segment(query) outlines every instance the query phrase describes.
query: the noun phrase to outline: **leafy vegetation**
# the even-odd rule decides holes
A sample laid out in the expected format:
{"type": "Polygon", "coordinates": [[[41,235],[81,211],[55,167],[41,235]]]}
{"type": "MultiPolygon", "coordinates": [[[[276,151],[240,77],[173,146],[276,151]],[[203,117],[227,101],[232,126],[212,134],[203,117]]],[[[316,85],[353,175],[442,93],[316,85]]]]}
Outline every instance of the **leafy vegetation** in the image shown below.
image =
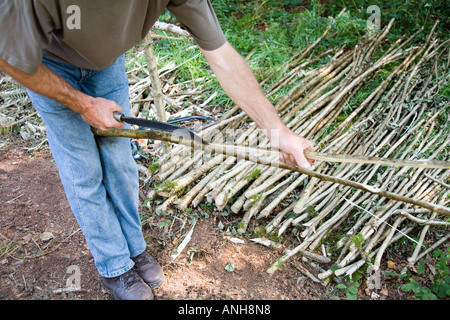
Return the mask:
{"type": "Polygon", "coordinates": [[[403,277],[409,281],[401,287],[401,290],[405,292],[412,292],[415,299],[420,300],[427,300],[446,299],[450,297],[450,271],[449,267],[450,253],[450,248],[447,248],[447,251],[437,250],[433,251],[432,256],[434,259],[434,267],[432,263],[428,268],[435,274],[431,274],[430,279],[426,280],[426,270],[427,266],[425,260],[421,259],[418,264],[417,275],[422,278],[417,279],[411,276],[410,272],[403,276],[403,277]]]}
{"type": "MultiPolygon", "coordinates": [[[[380,8],[382,28],[393,18],[397,20],[388,37],[393,39],[402,36],[407,37],[423,27],[415,41],[423,41],[435,20],[441,19],[436,31],[448,38],[450,22],[450,8],[445,0],[398,1],[362,0],[318,1],[287,0],[283,1],[273,0],[254,0],[248,1],[226,0],[213,0],[212,4],[228,40],[246,60],[260,81],[277,71],[275,70],[296,52],[316,40],[323,32],[333,18],[337,20],[330,33],[338,32],[335,36],[326,38],[315,48],[315,52],[323,52],[328,49],[345,45],[349,47],[357,44],[363,34],[367,32],[368,6],[375,5],[380,8]],[[347,10],[343,15],[336,19],[343,8],[347,10]]],[[[172,64],[179,66],[175,74],[171,74],[169,81],[185,84],[190,89],[209,83],[207,89],[202,96],[205,101],[214,92],[218,93],[211,103],[223,105],[232,105],[231,101],[224,93],[212,75],[206,62],[193,41],[182,41],[162,38],[155,41],[160,67],[172,64]]],[[[166,10],[160,21],[176,23],[176,19],[166,10]]],[[[441,88],[442,94],[448,94],[448,87],[441,88]]]]}
{"type": "Polygon", "coordinates": [[[346,277],[343,282],[337,285],[336,288],[340,290],[341,292],[345,294],[345,299],[348,300],[357,300],[358,294],[358,289],[360,286],[358,281],[363,277],[361,273],[359,272],[356,273],[350,277],[346,277]]]}
{"type": "MultiPolygon", "coordinates": [[[[212,3],[227,39],[246,60],[260,82],[273,73],[296,52],[310,44],[320,36],[333,18],[337,16],[340,12],[334,13],[326,18],[316,12],[305,7],[301,10],[291,10],[279,1],[249,1],[243,2],[228,0],[212,1],[212,3]]],[[[232,105],[231,101],[224,93],[213,77],[205,59],[200,53],[193,40],[183,41],[162,38],[155,41],[156,50],[161,69],[169,63],[180,66],[169,81],[185,84],[187,89],[199,87],[208,81],[208,89],[202,97],[206,99],[214,92],[219,93],[211,103],[223,105],[232,105]]],[[[352,17],[349,12],[337,19],[332,31],[340,31],[335,37],[324,39],[316,49],[317,53],[344,44],[348,46],[355,45],[366,31],[366,21],[358,17],[352,17]]],[[[160,21],[176,23],[176,19],[166,10],[160,21]]],[[[318,64],[324,61],[319,59],[318,64]]]]}

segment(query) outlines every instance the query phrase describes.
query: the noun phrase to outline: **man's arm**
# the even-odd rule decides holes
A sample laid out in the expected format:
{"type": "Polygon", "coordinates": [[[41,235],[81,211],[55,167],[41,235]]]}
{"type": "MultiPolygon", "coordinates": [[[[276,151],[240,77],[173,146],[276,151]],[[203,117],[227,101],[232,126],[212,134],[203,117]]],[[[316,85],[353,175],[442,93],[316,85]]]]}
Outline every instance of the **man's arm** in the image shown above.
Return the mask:
{"type": "Polygon", "coordinates": [[[313,148],[312,142],[292,132],[281,120],[271,102],[266,98],[252,72],[245,61],[235,49],[227,42],[222,46],[216,50],[210,51],[202,50],[204,55],[225,92],[249,117],[255,121],[259,128],[267,130],[267,134],[272,146],[278,148],[284,152],[282,161],[293,164],[296,164],[304,168],[309,168],[312,162],[308,161],[304,155],[303,150],[313,148]]]}
{"type": "Polygon", "coordinates": [[[9,75],[18,82],[27,88],[39,94],[43,95],[61,103],[70,109],[81,114],[84,120],[92,126],[102,130],[110,128],[123,128],[123,123],[116,121],[113,117],[113,112],[121,112],[123,108],[113,101],[108,100],[101,98],[95,98],[85,94],[71,86],[68,82],[48,68],[45,65],[41,64],[37,72],[33,74],[26,73],[10,65],[4,60],[0,59],[0,69],[9,75]]]}

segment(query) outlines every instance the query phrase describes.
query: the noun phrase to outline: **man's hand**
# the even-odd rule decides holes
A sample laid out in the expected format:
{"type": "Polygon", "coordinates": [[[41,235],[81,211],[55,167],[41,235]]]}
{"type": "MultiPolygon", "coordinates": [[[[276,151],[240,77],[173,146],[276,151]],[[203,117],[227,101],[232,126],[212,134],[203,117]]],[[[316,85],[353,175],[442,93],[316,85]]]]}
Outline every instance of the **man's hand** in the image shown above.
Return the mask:
{"type": "Polygon", "coordinates": [[[306,169],[310,169],[311,165],[314,164],[314,161],[306,158],[304,154],[304,150],[314,150],[313,144],[311,141],[304,138],[286,128],[284,129],[275,131],[275,133],[273,129],[270,135],[271,146],[279,149],[283,152],[280,157],[280,161],[293,165],[297,165],[302,168],[306,169]]]}
{"type": "Polygon", "coordinates": [[[124,125],[123,122],[120,122],[114,119],[113,114],[115,112],[122,113],[122,107],[113,101],[101,98],[96,98],[88,97],[83,105],[82,103],[83,109],[79,112],[85,121],[93,127],[102,130],[106,130],[111,128],[122,129],[124,125]]]}
{"type": "Polygon", "coordinates": [[[227,94],[261,129],[265,129],[273,147],[278,148],[285,153],[280,160],[287,163],[297,165],[304,168],[309,168],[311,163],[304,157],[304,150],[313,148],[312,142],[294,133],[286,127],[279,117],[271,102],[266,98],[252,72],[245,61],[231,45],[227,41],[223,46],[215,50],[211,51],[202,50],[203,53],[222,87],[227,94]]]}
{"type": "Polygon", "coordinates": [[[123,128],[124,124],[115,120],[113,116],[113,112],[122,112],[122,107],[113,101],[108,100],[101,98],[97,98],[91,97],[74,88],[64,79],[42,64],[36,73],[30,74],[24,72],[10,65],[5,61],[0,58],[0,69],[27,88],[39,94],[43,95],[61,103],[70,109],[80,114],[87,123],[94,127],[102,130],[106,130],[110,128],[115,128],[119,129],[123,128]]]}

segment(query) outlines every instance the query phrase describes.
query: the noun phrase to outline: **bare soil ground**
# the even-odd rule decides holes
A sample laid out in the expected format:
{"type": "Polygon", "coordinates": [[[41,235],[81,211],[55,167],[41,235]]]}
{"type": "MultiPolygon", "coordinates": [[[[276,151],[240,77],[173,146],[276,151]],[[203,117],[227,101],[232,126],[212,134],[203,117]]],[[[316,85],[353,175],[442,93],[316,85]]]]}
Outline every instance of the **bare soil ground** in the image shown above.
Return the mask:
{"type": "MultiPolygon", "coordinates": [[[[102,284],[83,236],[72,214],[64,193],[55,164],[47,147],[33,154],[29,154],[18,141],[3,144],[0,156],[0,300],[108,300],[113,298],[102,284]],[[66,283],[73,273],[69,266],[75,266],[80,269],[81,290],[65,293],[66,283]]],[[[305,278],[299,278],[299,272],[293,267],[293,263],[300,263],[300,257],[287,264],[272,277],[265,271],[282,253],[247,241],[243,245],[229,241],[218,227],[220,215],[198,220],[188,246],[176,260],[172,261],[169,248],[164,245],[163,234],[160,227],[145,225],[144,231],[148,244],[148,251],[158,259],[165,270],[166,280],[155,292],[157,299],[226,300],[321,300],[330,298],[325,288],[305,278]],[[226,271],[225,266],[231,262],[234,266],[234,271],[226,271]],[[191,256],[189,248],[196,248],[196,253],[191,256]]]]}

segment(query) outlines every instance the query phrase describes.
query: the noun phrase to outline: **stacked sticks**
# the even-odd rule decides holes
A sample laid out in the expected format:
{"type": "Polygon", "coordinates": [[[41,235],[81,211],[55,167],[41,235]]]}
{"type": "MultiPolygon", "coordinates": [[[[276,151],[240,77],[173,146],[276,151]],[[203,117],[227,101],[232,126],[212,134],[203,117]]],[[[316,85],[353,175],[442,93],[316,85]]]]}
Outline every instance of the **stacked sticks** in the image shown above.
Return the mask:
{"type": "MultiPolygon", "coordinates": [[[[407,39],[389,43],[387,36],[394,22],[392,21],[378,33],[367,36],[354,48],[338,48],[311,56],[312,49],[327,35],[329,27],[317,41],[294,56],[279,71],[280,76],[277,80],[267,79],[262,83],[268,96],[275,100],[275,107],[283,120],[291,130],[313,141],[317,151],[332,154],[343,154],[411,160],[426,159],[448,160],[450,126],[447,120],[450,105],[447,98],[438,93],[449,77],[449,40],[443,41],[434,38],[434,27],[421,45],[411,45],[417,33],[407,39]],[[327,57],[328,62],[316,68],[317,61],[327,57]]],[[[252,223],[255,228],[263,228],[268,235],[275,234],[280,237],[288,231],[297,235],[298,243],[291,244],[282,256],[267,271],[273,273],[287,260],[298,253],[326,263],[317,274],[316,281],[326,281],[330,275],[350,275],[366,264],[370,264],[374,279],[379,279],[381,258],[389,245],[403,237],[418,238],[416,249],[409,261],[412,265],[425,253],[424,244],[429,228],[443,228],[443,237],[433,245],[438,245],[448,238],[446,218],[428,209],[308,175],[282,167],[270,166],[223,154],[204,151],[193,153],[189,146],[175,145],[170,152],[163,155],[159,161],[159,170],[152,176],[165,188],[150,190],[150,196],[161,196],[167,199],[155,210],[170,211],[174,206],[183,211],[190,207],[196,207],[205,202],[213,203],[219,211],[228,210],[241,217],[238,232],[244,234],[252,223]],[[331,261],[338,266],[338,270],[325,269],[331,261]],[[408,236],[411,231],[417,232],[419,226],[419,233],[408,236]]],[[[400,167],[369,163],[336,163],[317,160],[312,169],[316,172],[358,183],[444,207],[448,206],[450,191],[447,181],[450,174],[449,169],[400,167]]],[[[266,136],[238,107],[234,107],[212,125],[198,132],[206,141],[246,147],[271,148],[266,136]]]]}

